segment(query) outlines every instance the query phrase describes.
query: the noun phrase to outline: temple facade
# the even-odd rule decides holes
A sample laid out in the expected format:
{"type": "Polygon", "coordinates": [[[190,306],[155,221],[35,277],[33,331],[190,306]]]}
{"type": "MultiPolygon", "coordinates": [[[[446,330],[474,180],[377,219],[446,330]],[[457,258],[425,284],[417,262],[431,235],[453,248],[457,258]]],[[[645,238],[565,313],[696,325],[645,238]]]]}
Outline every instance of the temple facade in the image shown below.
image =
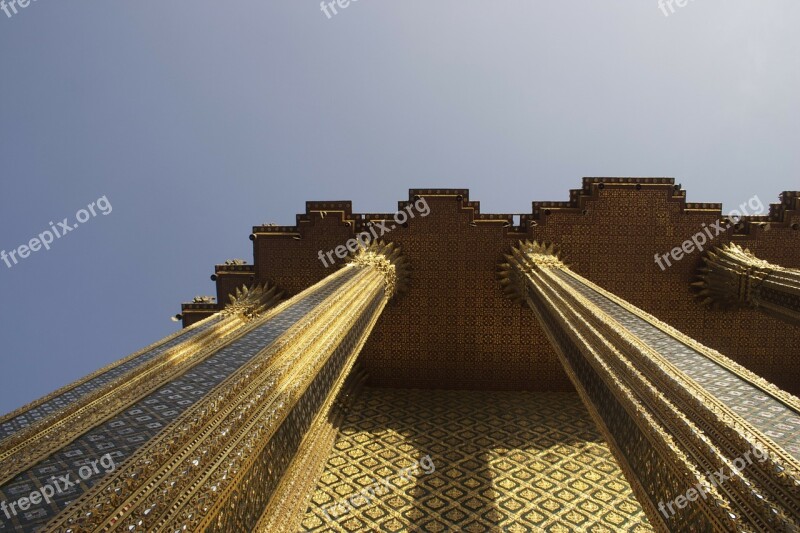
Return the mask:
{"type": "Polygon", "coordinates": [[[747,198],[734,215],[723,215],[720,204],[687,203],[685,191],[670,178],[586,178],[566,202],[533,202],[530,214],[483,214],[467,190],[413,189],[394,213],[354,213],[350,201],[309,202],[292,227],[265,223],[252,228],[253,260],[232,259],[214,267],[215,296],[198,296],[180,310],[184,329],[0,419],[0,531],[277,531],[551,531],[800,531],[800,366],[797,362],[800,327],[800,192],[783,192],[775,205],[747,198]]]}

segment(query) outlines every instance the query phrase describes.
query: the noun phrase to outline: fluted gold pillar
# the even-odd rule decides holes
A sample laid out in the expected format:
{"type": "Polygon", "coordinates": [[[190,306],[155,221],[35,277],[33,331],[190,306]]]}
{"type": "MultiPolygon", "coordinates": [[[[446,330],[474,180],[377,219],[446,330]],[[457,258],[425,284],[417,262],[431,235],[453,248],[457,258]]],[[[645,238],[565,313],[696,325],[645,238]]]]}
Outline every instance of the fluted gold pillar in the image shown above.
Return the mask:
{"type": "Polygon", "coordinates": [[[797,531],[800,523],[800,400],[780,390],[727,359],[575,273],[548,247],[525,241],[508,255],[499,272],[502,287],[511,298],[527,304],[535,312],[573,383],[607,439],[652,524],[660,531],[797,531]]]}
{"type": "Polygon", "coordinates": [[[704,258],[704,266],[700,268],[700,280],[692,284],[699,289],[699,295],[706,304],[724,307],[753,307],[793,324],[800,324],[800,270],[782,267],[759,259],[747,249],[735,244],[731,243],[707,252],[704,258]]]}
{"type": "Polygon", "coordinates": [[[372,328],[392,295],[406,283],[406,266],[398,248],[378,243],[359,253],[348,264],[308,290],[283,303],[256,320],[254,328],[271,328],[274,322],[287,321],[288,327],[145,445],[48,524],[43,531],[251,531],[267,509],[275,513],[296,512],[297,500],[287,502],[281,482],[293,479],[291,469],[311,467],[307,457],[297,455],[309,452],[308,440],[330,410],[372,328]]]}
{"type": "Polygon", "coordinates": [[[243,331],[253,318],[278,302],[283,295],[277,288],[264,285],[252,288],[240,288],[224,310],[201,321],[45,397],[5,416],[2,422],[7,428],[0,443],[0,462],[4,467],[0,473],[0,486],[58,450],[71,443],[89,429],[113,417],[211,355],[235,334],[243,331]]]}

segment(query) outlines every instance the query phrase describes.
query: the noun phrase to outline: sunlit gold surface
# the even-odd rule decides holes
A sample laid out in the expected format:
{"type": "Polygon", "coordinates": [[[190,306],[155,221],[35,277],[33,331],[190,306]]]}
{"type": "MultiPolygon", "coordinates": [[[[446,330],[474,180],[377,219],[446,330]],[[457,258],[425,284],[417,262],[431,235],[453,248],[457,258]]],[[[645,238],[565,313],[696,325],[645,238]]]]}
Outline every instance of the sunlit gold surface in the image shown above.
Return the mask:
{"type": "Polygon", "coordinates": [[[788,412],[797,412],[797,399],[759,380],[718,353],[710,350],[566,268],[549,250],[535,243],[521,243],[500,267],[501,284],[512,298],[525,300],[548,329],[548,333],[574,383],[604,431],[653,524],[662,530],[704,528],[727,531],[795,528],[798,514],[798,468],[793,456],[687,376],[656,351],[575,289],[573,283],[585,286],[726,369],[739,378],[783,403],[788,412]],[[657,511],[658,506],[697,485],[713,496],[703,499],[667,518],[657,511]],[[770,452],[765,464],[755,464],[742,473],[731,467],[731,461],[753,449],[753,445],[770,452]],[[717,470],[729,473],[729,481],[714,487],[704,473],[717,470]],[[644,462],[642,452],[651,456],[644,462]]]}
{"type": "MultiPolygon", "coordinates": [[[[50,456],[70,452],[69,443],[109,420],[287,308],[289,301],[265,313],[276,291],[244,284],[276,281],[299,300],[324,286],[332,289],[267,342],[253,344],[214,388],[198,389],[195,402],[124,452],[125,463],[72,500],[52,505],[48,531],[293,531],[301,523],[304,530],[375,530],[490,531],[786,530],[800,527],[800,476],[797,461],[756,426],[623,326],[603,304],[581,290],[587,287],[794,411],[800,410],[799,400],[694,339],[725,348],[724,353],[792,387],[798,374],[790,358],[796,326],[783,324],[747,306],[733,313],[746,328],[729,328],[729,316],[707,310],[691,297],[687,281],[696,268],[688,257],[665,274],[652,264],[652,251],[666,250],[720,214],[717,204],[687,204],[684,192],[669,179],[587,178],[566,202],[534,202],[532,213],[519,216],[483,214],[466,190],[416,189],[400,209],[423,197],[430,203],[431,215],[392,227],[391,238],[404,246],[376,242],[368,249],[323,268],[316,252],[335,249],[377,220],[393,224],[391,214],[354,214],[348,202],[310,202],[295,226],[254,227],[254,265],[231,261],[217,267],[217,297],[234,299],[225,310],[207,298],[187,306],[192,322],[217,311],[210,330],[105,385],[2,442],[0,452],[6,480],[17,475],[15,490],[50,456]],[[429,453],[438,470],[397,485],[395,493],[331,521],[318,509],[373,480],[408,465],[429,453]],[[338,429],[337,392],[344,391],[357,356],[372,385],[428,390],[369,390],[377,408],[352,408],[331,454],[338,429]],[[769,451],[768,461],[733,475],[724,487],[710,487],[707,472],[722,468],[731,473],[732,460],[755,443],[769,451]],[[656,510],[659,499],[671,499],[697,483],[708,489],[709,501],[693,504],[668,523],[656,510]],[[541,237],[565,250],[569,265],[549,246],[532,241],[541,237]],[[685,335],[628,302],[632,301],[691,335],[685,335]],[[494,276],[498,259],[502,263],[500,291],[494,276]],[[538,396],[543,391],[567,391],[567,396],[538,396]],[[325,460],[328,471],[311,491],[325,460]],[[572,410],[579,397],[585,401],[585,411],[572,410]],[[510,302],[502,293],[535,309],[510,302]],[[434,391],[443,388],[483,392],[434,391]]],[[[768,224],[753,217],[732,237],[774,261],[798,265],[795,249],[785,246],[800,219],[799,196],[783,194],[781,206],[771,206],[768,224]]],[[[745,294],[780,281],[779,268],[734,249],[747,260],[745,294]]],[[[58,392],[0,419],[5,420],[54,396],[58,392]]]]}
{"type": "Polygon", "coordinates": [[[510,531],[612,532],[652,530],[621,471],[575,394],[553,393],[365,389],[347,414],[300,530],[353,532],[360,531],[464,531],[469,532],[510,531]],[[417,468],[402,476],[403,469],[417,464],[417,468]],[[379,487],[374,496],[367,489],[372,486],[379,487]],[[419,460],[430,455],[431,463],[419,460]]]}
{"type": "Polygon", "coordinates": [[[122,411],[215,352],[224,344],[246,333],[248,321],[276,303],[282,294],[274,288],[268,289],[260,287],[252,291],[246,289],[233,299],[230,307],[225,309],[220,317],[210,317],[205,320],[217,322],[206,331],[174,347],[157,357],[121,376],[72,403],[63,409],[4,440],[0,446],[0,461],[4,466],[0,476],[0,484],[8,481],[93,427],[122,411]]]}
{"type": "MultiPolygon", "coordinates": [[[[137,452],[118,470],[106,478],[48,525],[47,530],[55,531],[66,526],[90,530],[108,528],[130,531],[149,531],[159,528],[228,531],[252,528],[266,504],[263,491],[255,491],[253,487],[264,486],[259,477],[273,478],[270,465],[258,462],[261,452],[267,450],[271,437],[293,409],[306,409],[300,400],[304,392],[318,376],[334,352],[342,347],[343,366],[335,380],[341,380],[347,375],[365,339],[389,298],[386,274],[367,262],[347,266],[316,286],[279,306],[276,311],[282,309],[334,279],[347,275],[345,283],[280,336],[137,452]],[[358,325],[361,333],[355,337],[349,334],[358,325]]],[[[293,450],[285,450],[281,455],[288,459],[293,450]]],[[[252,322],[260,325],[270,316],[252,322]]],[[[334,385],[331,396],[338,390],[334,385]]]]}

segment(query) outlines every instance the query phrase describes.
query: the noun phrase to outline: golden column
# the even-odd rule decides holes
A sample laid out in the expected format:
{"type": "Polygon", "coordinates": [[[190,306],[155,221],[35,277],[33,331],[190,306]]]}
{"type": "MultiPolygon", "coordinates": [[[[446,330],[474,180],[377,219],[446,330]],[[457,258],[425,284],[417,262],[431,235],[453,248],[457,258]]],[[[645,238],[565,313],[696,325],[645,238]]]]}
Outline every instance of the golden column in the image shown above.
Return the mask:
{"type": "Polygon", "coordinates": [[[252,327],[252,320],[279,301],[283,295],[277,288],[262,285],[250,288],[239,288],[225,309],[199,322],[50,394],[3,417],[0,421],[12,429],[0,432],[0,460],[4,467],[0,475],[0,486],[74,441],[90,429],[108,420],[209,357],[233,338],[252,327]]]}
{"type": "Polygon", "coordinates": [[[704,259],[705,264],[700,270],[700,280],[691,285],[699,289],[699,295],[706,304],[724,307],[754,307],[783,320],[795,324],[800,324],[800,270],[781,267],[758,258],[748,250],[736,244],[731,243],[707,253],[704,259]]]}
{"type": "Polygon", "coordinates": [[[662,531],[798,531],[800,521],[800,401],[636,307],[571,271],[550,246],[524,241],[500,264],[499,277],[506,294],[532,308],[585,404],[608,441],[653,526],[662,531]]]}
{"type": "Polygon", "coordinates": [[[330,431],[321,431],[341,394],[355,386],[345,384],[362,346],[389,300],[407,281],[407,267],[399,249],[390,244],[376,243],[355,255],[347,265],[310,288],[257,318],[254,327],[267,326],[275,320],[287,320],[282,312],[308,300],[309,295],[325,293],[278,336],[119,466],[50,522],[42,531],[248,531],[278,513],[287,528],[294,515],[305,511],[301,501],[308,491],[298,490],[298,484],[325,460],[327,450],[319,450],[330,442],[330,431]]]}

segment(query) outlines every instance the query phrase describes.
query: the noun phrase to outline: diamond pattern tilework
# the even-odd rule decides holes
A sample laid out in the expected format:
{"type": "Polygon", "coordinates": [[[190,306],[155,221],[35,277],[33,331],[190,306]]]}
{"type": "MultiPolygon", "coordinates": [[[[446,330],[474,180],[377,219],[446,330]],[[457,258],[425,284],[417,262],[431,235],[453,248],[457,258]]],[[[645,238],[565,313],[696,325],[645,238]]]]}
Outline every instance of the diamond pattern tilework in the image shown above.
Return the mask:
{"type": "Polygon", "coordinates": [[[492,392],[388,389],[366,388],[349,411],[303,521],[301,531],[457,531],[478,532],[498,531],[521,532],[640,532],[652,530],[629,485],[578,397],[572,393],[492,392]],[[406,478],[402,469],[419,464],[406,478]]]}
{"type": "Polygon", "coordinates": [[[668,359],[679,369],[693,379],[705,389],[795,457],[800,460],[800,416],[785,405],[716,363],[633,314],[589,287],[582,284],[567,274],[561,273],[560,277],[636,335],[643,341],[668,359]]]}

